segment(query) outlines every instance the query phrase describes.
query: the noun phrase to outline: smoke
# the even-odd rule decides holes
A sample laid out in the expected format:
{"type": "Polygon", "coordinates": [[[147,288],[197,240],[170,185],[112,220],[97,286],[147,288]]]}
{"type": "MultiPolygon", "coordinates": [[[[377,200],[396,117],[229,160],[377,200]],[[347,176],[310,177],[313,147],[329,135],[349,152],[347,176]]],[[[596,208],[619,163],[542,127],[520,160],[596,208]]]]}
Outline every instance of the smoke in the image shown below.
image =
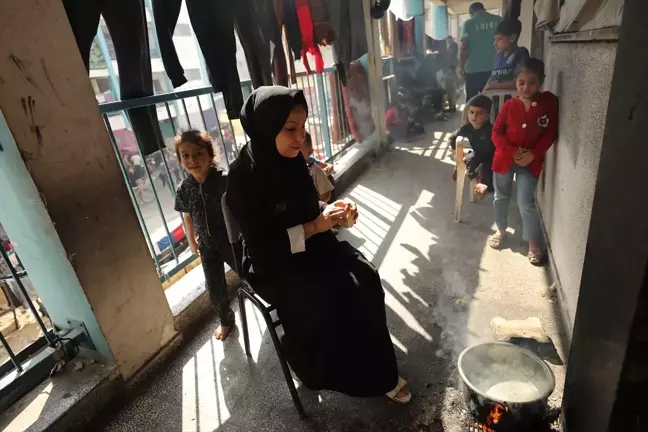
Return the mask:
{"type": "MultiPolygon", "coordinates": [[[[472,295],[464,277],[454,268],[456,261],[446,257],[439,257],[442,281],[435,289],[436,301],[432,308],[432,312],[436,325],[442,329],[439,342],[440,346],[436,353],[438,357],[452,360],[454,368],[459,355],[467,346],[466,337],[468,333],[469,306],[472,295]]],[[[462,262],[461,265],[469,265],[469,263],[462,262]]]]}

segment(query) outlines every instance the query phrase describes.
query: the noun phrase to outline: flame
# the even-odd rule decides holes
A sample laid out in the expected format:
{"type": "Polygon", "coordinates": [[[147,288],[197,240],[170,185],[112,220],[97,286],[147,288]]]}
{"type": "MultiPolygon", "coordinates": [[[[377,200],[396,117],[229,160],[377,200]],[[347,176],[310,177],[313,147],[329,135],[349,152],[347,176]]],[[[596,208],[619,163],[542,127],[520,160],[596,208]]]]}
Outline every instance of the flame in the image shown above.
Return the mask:
{"type": "Polygon", "coordinates": [[[497,425],[500,421],[501,416],[507,412],[508,412],[508,406],[497,403],[496,402],[487,419],[487,425],[497,425]]]}
{"type": "Polygon", "coordinates": [[[495,432],[495,430],[488,426],[499,424],[502,416],[509,411],[508,406],[496,403],[493,407],[486,420],[486,424],[481,424],[477,422],[474,423],[473,427],[476,432],[495,432]]]}

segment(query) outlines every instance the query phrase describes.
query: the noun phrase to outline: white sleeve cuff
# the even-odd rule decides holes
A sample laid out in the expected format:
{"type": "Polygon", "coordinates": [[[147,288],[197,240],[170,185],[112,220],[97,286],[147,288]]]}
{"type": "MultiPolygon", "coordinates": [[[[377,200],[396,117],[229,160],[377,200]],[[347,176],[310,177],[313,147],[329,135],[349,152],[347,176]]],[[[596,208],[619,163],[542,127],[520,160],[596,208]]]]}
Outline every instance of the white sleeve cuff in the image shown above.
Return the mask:
{"type": "Polygon", "coordinates": [[[289,237],[291,249],[292,254],[300,253],[306,251],[305,240],[305,233],[303,225],[299,225],[286,229],[289,237]]]}

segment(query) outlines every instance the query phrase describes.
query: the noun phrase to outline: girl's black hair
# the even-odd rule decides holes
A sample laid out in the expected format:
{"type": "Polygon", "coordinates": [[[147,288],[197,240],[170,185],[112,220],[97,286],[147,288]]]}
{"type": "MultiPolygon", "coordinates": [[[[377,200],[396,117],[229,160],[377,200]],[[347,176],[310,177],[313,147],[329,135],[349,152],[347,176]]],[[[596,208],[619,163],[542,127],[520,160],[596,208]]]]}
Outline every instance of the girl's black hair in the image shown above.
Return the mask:
{"type": "Polygon", "coordinates": [[[306,132],[305,137],[304,143],[307,147],[311,147],[313,146],[311,134],[308,132],[306,132]]]}
{"type": "Polygon", "coordinates": [[[544,82],[545,76],[545,65],[543,61],[539,59],[530,57],[518,65],[515,71],[515,78],[517,78],[520,73],[528,72],[536,74],[541,82],[544,82]]]}

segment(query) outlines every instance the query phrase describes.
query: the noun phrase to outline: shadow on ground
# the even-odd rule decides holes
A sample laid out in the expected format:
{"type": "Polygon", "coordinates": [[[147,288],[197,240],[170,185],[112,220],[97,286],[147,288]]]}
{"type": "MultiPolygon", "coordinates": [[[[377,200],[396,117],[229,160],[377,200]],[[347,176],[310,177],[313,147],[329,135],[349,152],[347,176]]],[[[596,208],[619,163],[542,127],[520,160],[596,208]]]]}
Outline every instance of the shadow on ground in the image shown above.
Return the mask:
{"type": "MultiPolygon", "coordinates": [[[[491,317],[498,315],[511,319],[523,319],[533,315],[539,316],[551,336],[556,334],[550,305],[544,295],[544,272],[528,265],[525,258],[509,250],[492,252],[485,244],[492,231],[492,197],[472,205],[465,200],[461,224],[453,222],[454,188],[450,181],[454,165],[448,158],[447,132],[435,131],[407,144],[391,148],[345,195],[358,203],[360,214],[357,226],[339,235],[359,249],[379,268],[384,287],[388,321],[402,376],[408,379],[414,398],[408,406],[398,406],[385,398],[355,399],[331,392],[313,392],[302,387],[298,390],[308,416],[304,421],[299,418],[293,405],[263,319],[248,306],[248,318],[252,341],[252,359],[245,358],[241,334],[237,330],[224,345],[211,337],[217,323],[209,322],[148,386],[141,388],[117,413],[107,413],[91,430],[120,431],[321,431],[352,432],[377,431],[466,432],[467,418],[455,373],[456,360],[461,350],[474,343],[493,339],[489,325],[491,317]]],[[[512,228],[518,233],[519,215],[511,211],[512,228]]]]}

